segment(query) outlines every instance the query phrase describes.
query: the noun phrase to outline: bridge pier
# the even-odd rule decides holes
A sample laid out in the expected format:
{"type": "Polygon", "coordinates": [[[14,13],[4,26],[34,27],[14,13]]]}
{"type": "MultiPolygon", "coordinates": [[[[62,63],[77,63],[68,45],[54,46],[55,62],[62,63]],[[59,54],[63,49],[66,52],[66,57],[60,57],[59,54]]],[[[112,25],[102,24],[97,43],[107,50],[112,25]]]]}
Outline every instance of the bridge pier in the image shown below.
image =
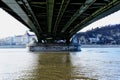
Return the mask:
{"type": "Polygon", "coordinates": [[[35,39],[33,39],[28,45],[29,51],[36,52],[52,52],[56,51],[54,52],[67,51],[81,51],[81,45],[77,43],[73,40],[71,42],[68,40],[55,40],[51,39],[45,40],[40,40],[40,42],[35,39]]]}
{"type": "Polygon", "coordinates": [[[74,44],[76,45],[71,44],[73,45],[61,44],[43,44],[35,43],[37,44],[30,45],[28,46],[29,50],[29,51],[36,52],[54,52],[67,51],[81,51],[81,46],[79,45],[74,44]]]}

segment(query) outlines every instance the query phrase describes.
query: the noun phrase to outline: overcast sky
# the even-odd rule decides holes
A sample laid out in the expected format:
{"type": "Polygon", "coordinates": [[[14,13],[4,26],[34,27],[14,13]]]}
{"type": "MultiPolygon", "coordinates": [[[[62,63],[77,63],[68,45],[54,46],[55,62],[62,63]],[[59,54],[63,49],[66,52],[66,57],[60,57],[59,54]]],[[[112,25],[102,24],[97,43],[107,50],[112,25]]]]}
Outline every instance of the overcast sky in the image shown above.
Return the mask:
{"type": "Polygon", "coordinates": [[[98,27],[102,27],[106,25],[120,24],[120,10],[116,12],[114,12],[114,13],[103,18],[93,23],[86,27],[79,31],[81,32],[85,32],[87,30],[98,27]]]}
{"type": "MultiPolygon", "coordinates": [[[[0,38],[4,38],[10,36],[21,35],[25,34],[25,32],[29,30],[29,29],[22,24],[11,16],[1,9],[0,10],[0,38]]],[[[92,28],[92,27],[96,27],[112,24],[120,24],[120,16],[119,18],[120,14],[120,11],[117,12],[105,18],[94,23],[80,31],[85,31],[92,28]]]]}
{"type": "Polygon", "coordinates": [[[28,28],[26,27],[14,18],[7,13],[1,9],[0,10],[0,38],[11,36],[17,35],[21,35],[25,33],[27,29],[28,31],[28,28]]]}

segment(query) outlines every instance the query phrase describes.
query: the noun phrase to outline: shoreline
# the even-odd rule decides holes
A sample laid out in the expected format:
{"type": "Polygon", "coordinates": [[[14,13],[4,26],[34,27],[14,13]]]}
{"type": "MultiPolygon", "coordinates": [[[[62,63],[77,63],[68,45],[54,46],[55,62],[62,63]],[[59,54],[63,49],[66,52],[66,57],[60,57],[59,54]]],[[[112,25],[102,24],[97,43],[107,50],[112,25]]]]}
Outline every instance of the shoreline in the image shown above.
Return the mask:
{"type": "Polygon", "coordinates": [[[120,48],[120,45],[81,45],[81,48],[120,48]]]}
{"type": "Polygon", "coordinates": [[[24,45],[3,45],[5,46],[0,46],[0,48],[26,48],[26,46],[24,45]]]}
{"type": "MultiPolygon", "coordinates": [[[[81,48],[120,48],[120,45],[96,45],[98,44],[95,45],[91,44],[93,45],[88,44],[86,45],[81,45],[81,48]]],[[[15,45],[13,46],[7,45],[3,46],[0,46],[0,48],[26,48],[26,46],[24,45],[15,45]]]]}

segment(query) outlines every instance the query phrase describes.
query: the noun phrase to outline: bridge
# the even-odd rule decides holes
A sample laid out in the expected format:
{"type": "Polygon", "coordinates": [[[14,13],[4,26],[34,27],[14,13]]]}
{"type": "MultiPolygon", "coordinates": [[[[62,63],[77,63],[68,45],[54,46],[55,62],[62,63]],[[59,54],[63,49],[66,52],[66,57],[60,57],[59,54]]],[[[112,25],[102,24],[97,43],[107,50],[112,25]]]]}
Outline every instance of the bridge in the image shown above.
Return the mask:
{"type": "Polygon", "coordinates": [[[69,45],[71,37],[75,34],[81,29],[92,23],[97,20],[102,18],[110,14],[119,10],[120,8],[120,0],[0,0],[0,7],[3,9],[30,29],[30,31],[34,32],[36,35],[40,44],[43,41],[47,43],[53,43],[56,41],[62,40],[67,41],[64,43],[68,43],[69,45]]]}

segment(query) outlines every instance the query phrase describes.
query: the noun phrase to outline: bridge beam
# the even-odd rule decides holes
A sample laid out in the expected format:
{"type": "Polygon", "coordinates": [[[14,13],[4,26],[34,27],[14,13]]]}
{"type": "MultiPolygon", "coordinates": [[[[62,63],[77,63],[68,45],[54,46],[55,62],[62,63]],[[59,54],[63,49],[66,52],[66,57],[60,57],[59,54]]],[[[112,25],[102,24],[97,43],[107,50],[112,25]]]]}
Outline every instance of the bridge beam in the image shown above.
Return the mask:
{"type": "Polygon", "coordinates": [[[96,21],[104,17],[113,13],[114,12],[119,10],[120,8],[120,1],[116,0],[113,0],[112,2],[105,6],[101,8],[85,19],[80,23],[75,26],[69,33],[70,33],[70,37],[71,37],[77,32],[81,29],[95,21],[96,21]]]}
{"type": "Polygon", "coordinates": [[[56,35],[57,26],[58,26],[61,19],[68,5],[70,1],[71,0],[62,0],[62,3],[59,10],[56,21],[54,26],[54,30],[53,30],[56,35]]]}
{"type": "Polygon", "coordinates": [[[86,2],[80,7],[81,8],[77,10],[67,23],[62,30],[62,32],[65,32],[67,29],[78,17],[90,7],[88,6],[90,6],[97,0],[86,0],[86,2]]]}
{"type": "Polygon", "coordinates": [[[9,8],[21,18],[30,28],[31,29],[32,29],[34,33],[35,31],[36,36],[39,37],[40,37],[40,36],[37,29],[36,30],[35,26],[28,16],[24,11],[18,4],[16,1],[17,0],[2,0],[2,2],[6,4],[9,8]]]}
{"type": "Polygon", "coordinates": [[[36,25],[39,29],[40,32],[42,32],[42,29],[41,29],[38,21],[33,11],[32,10],[30,5],[27,0],[23,0],[23,3],[26,8],[27,6],[26,10],[27,8],[27,12],[28,10],[30,15],[31,15],[31,18],[32,16],[36,25]]]}
{"type": "Polygon", "coordinates": [[[47,18],[48,24],[48,32],[52,33],[51,32],[52,22],[53,13],[54,5],[54,0],[47,0],[47,12],[48,20],[47,18]]]}

